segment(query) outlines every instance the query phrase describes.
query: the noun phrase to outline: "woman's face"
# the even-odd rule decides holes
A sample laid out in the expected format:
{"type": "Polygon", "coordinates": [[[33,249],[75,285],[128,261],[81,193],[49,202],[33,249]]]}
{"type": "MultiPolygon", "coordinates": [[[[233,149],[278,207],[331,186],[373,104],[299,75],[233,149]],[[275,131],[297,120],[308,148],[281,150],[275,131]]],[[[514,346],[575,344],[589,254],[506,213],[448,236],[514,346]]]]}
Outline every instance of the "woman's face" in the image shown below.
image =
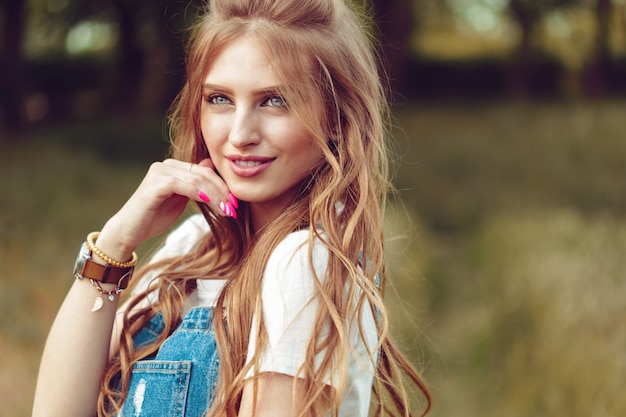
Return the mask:
{"type": "Polygon", "coordinates": [[[204,139],[213,163],[233,194],[239,199],[250,203],[253,225],[256,230],[278,216],[294,196],[298,185],[322,160],[322,152],[302,123],[296,119],[287,102],[279,93],[280,86],[267,57],[259,43],[249,37],[242,37],[227,45],[213,60],[204,82],[202,95],[201,128],[204,139]]]}

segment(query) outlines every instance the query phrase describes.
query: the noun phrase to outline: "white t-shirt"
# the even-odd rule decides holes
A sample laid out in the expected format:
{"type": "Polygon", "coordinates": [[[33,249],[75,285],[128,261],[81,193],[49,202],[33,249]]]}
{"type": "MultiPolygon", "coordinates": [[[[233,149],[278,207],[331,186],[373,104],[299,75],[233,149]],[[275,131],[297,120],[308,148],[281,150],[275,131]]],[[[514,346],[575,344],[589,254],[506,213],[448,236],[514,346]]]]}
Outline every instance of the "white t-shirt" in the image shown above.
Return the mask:
{"type": "MultiPolygon", "coordinates": [[[[276,248],[268,260],[261,283],[263,320],[267,331],[268,341],[261,356],[258,372],[276,372],[296,377],[298,370],[304,361],[306,351],[311,335],[319,302],[313,276],[308,259],[308,229],[289,234],[276,248]]],[[[350,341],[352,348],[346,347],[349,359],[348,384],[342,402],[339,415],[343,417],[368,416],[374,371],[374,367],[367,353],[375,348],[378,338],[374,318],[369,307],[365,306],[361,314],[364,342],[359,334],[358,323],[353,323],[350,330],[350,341]]],[[[209,230],[207,223],[201,215],[193,215],[167,237],[164,246],[151,258],[155,261],[189,252],[194,246],[209,230]]],[[[190,307],[202,306],[213,307],[225,280],[197,280],[197,289],[189,298],[190,307]]],[[[328,257],[328,250],[321,241],[315,241],[313,251],[313,268],[320,279],[324,278],[328,257]]],[[[248,359],[254,355],[256,335],[251,331],[248,354],[248,359]]],[[[138,285],[138,289],[145,288],[153,278],[147,277],[138,285]]],[[[327,374],[324,382],[331,385],[337,379],[327,374]]]]}

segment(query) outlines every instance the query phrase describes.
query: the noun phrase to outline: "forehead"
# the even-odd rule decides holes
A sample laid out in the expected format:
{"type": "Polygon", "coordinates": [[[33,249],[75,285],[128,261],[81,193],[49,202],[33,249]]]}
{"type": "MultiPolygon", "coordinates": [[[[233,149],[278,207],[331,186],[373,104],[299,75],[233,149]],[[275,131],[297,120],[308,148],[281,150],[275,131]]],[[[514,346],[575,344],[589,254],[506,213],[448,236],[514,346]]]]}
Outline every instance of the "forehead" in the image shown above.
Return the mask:
{"type": "Polygon", "coordinates": [[[255,85],[267,84],[272,85],[278,83],[278,77],[273,68],[268,55],[260,42],[251,37],[247,36],[238,38],[228,43],[217,52],[209,62],[205,78],[205,83],[218,84],[237,84],[243,86],[248,84],[255,85]]]}

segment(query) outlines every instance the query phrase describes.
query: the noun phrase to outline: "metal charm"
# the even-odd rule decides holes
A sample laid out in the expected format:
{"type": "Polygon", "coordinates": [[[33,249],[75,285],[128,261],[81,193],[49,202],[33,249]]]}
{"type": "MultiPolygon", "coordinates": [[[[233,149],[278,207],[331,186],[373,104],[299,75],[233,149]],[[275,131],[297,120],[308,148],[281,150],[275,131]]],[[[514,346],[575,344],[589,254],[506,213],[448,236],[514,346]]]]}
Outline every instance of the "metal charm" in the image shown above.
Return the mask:
{"type": "Polygon", "coordinates": [[[97,311],[101,309],[103,305],[103,300],[101,296],[97,296],[94,301],[94,303],[92,307],[91,312],[93,312],[97,311]]]}

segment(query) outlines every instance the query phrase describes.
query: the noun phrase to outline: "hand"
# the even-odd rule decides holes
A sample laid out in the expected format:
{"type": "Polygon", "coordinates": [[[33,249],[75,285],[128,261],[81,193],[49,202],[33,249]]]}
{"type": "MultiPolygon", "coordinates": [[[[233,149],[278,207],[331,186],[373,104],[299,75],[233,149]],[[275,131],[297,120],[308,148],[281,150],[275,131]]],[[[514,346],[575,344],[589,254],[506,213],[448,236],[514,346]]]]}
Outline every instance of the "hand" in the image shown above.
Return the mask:
{"type": "Polygon", "coordinates": [[[154,163],[135,192],[120,210],[106,224],[101,232],[97,243],[99,248],[114,259],[127,260],[134,249],[146,240],[167,230],[182,214],[189,200],[211,205],[216,212],[235,217],[237,201],[230,192],[226,184],[215,171],[213,163],[210,159],[206,159],[197,164],[170,159],[154,163]]]}

